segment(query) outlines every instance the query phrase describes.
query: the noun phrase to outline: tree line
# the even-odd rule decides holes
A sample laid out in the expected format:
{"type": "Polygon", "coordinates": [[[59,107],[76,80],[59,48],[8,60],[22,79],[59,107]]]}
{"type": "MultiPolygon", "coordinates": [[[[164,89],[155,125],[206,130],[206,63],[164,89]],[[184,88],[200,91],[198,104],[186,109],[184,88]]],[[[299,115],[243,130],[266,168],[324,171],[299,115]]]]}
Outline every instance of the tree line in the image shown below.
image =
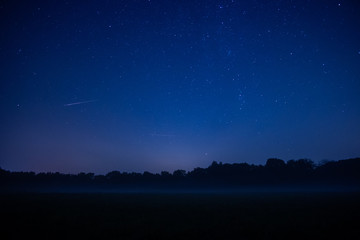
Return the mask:
{"type": "Polygon", "coordinates": [[[1,189],[9,190],[18,188],[23,190],[35,188],[62,188],[77,187],[106,189],[169,188],[173,189],[182,188],[190,189],[201,188],[231,188],[265,186],[341,186],[360,187],[360,158],[349,159],[345,160],[323,162],[317,165],[312,161],[308,159],[290,160],[286,162],[283,160],[275,158],[271,158],[267,160],[265,165],[257,165],[245,163],[231,163],[213,162],[208,168],[202,168],[198,167],[190,171],[180,170],[176,170],[172,173],[165,171],[156,174],[145,171],[143,173],[112,171],[104,175],[96,175],[93,173],[63,174],[58,172],[39,173],[29,172],[12,172],[0,168],[0,185],[1,189]]]}

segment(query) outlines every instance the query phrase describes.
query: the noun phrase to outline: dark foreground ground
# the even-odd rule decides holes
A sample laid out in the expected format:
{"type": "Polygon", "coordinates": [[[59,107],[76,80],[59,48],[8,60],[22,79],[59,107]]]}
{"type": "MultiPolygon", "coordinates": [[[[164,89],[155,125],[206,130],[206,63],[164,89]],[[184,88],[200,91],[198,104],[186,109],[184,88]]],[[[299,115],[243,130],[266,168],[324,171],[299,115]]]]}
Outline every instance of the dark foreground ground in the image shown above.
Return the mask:
{"type": "Polygon", "coordinates": [[[258,193],[216,194],[212,193],[194,194],[137,194],[133,193],[123,194],[108,193],[104,194],[0,194],[1,239],[33,239],[51,239],[55,238],[70,239],[96,238],[101,239],[360,239],[360,193],[258,193]]]}

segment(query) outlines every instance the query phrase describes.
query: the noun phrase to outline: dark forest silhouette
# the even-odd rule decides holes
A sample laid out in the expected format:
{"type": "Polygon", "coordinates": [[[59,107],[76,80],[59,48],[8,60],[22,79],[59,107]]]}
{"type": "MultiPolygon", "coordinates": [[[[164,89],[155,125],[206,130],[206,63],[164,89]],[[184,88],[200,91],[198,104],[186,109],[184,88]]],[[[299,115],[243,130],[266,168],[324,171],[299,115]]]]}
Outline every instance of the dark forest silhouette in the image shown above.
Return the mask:
{"type": "Polygon", "coordinates": [[[207,168],[196,168],[188,172],[184,170],[177,170],[172,173],[163,170],[160,174],[154,174],[146,171],[143,173],[131,173],[116,171],[112,171],[105,175],[96,175],[93,173],[63,174],[58,172],[54,173],[14,172],[7,171],[0,168],[0,187],[3,191],[10,190],[51,190],[56,191],[76,188],[104,190],[109,189],[129,189],[233,189],[249,187],[292,187],[296,186],[301,187],[348,187],[359,189],[360,185],[360,158],[335,161],[322,162],[322,164],[315,165],[313,161],[306,159],[284,161],[280,159],[272,158],[267,160],[265,165],[256,165],[245,163],[235,163],[231,164],[214,162],[207,168]]]}

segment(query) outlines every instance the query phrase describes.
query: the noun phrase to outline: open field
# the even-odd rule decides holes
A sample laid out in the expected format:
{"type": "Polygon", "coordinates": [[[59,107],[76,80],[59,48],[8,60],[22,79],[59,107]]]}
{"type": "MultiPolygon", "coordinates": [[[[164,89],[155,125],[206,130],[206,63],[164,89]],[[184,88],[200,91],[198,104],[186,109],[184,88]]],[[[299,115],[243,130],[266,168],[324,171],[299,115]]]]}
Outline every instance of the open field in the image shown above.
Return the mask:
{"type": "Polygon", "coordinates": [[[360,236],[360,193],[278,193],[200,194],[58,194],[43,194],[2,194],[0,202],[0,213],[3,220],[1,227],[2,236],[6,236],[6,239],[25,237],[47,238],[58,237],[65,239],[96,237],[100,239],[230,239],[355,239],[350,236],[360,236]]]}

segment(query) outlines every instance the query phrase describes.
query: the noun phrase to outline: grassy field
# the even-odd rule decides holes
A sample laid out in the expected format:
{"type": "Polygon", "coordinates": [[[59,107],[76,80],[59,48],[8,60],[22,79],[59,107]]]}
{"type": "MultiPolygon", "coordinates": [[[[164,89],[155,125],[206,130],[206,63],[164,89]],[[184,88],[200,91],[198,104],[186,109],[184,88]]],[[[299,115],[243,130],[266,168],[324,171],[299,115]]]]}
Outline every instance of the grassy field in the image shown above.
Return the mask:
{"type": "Polygon", "coordinates": [[[22,237],[32,237],[50,239],[56,237],[67,239],[95,237],[102,239],[355,239],[360,237],[360,193],[259,193],[225,194],[148,194],[2,194],[0,202],[0,214],[3,221],[1,225],[2,239],[18,239],[22,237]]]}

